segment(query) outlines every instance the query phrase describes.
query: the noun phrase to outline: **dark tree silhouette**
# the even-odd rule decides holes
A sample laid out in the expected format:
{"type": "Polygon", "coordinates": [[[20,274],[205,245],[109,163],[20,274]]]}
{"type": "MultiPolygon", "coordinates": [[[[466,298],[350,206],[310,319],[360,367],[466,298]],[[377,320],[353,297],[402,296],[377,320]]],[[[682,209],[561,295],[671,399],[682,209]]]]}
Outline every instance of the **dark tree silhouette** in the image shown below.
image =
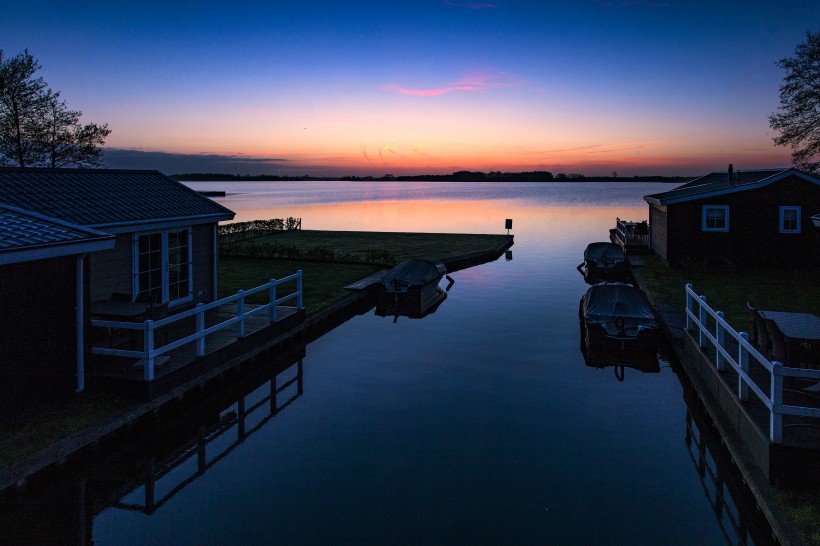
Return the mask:
{"type": "Polygon", "coordinates": [[[97,167],[101,165],[101,147],[111,131],[106,124],[100,125],[92,123],[82,125],[79,120],[82,112],[68,109],[66,102],[60,99],[60,93],[52,91],[41,77],[34,78],[41,65],[27,50],[6,60],[0,49],[0,165],[25,167],[97,167]]]}
{"type": "Polygon", "coordinates": [[[810,173],[820,172],[820,32],[815,33],[807,32],[807,40],[796,47],[794,56],[781,59],[775,64],[787,71],[780,89],[780,112],[769,115],[769,122],[772,129],[779,131],[780,135],[774,138],[775,144],[792,147],[792,161],[795,167],[810,173]]]}

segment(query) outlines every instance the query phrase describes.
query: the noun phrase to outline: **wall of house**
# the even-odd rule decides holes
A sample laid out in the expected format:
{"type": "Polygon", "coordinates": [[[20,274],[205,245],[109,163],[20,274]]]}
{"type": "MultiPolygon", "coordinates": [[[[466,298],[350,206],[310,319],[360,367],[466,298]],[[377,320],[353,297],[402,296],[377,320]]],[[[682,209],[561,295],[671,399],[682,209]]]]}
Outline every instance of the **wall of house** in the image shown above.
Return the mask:
{"type": "Polygon", "coordinates": [[[668,206],[667,260],[674,266],[687,261],[704,261],[715,263],[780,265],[784,266],[820,262],[820,230],[813,226],[809,216],[820,211],[820,186],[804,180],[796,176],[791,176],[760,189],[743,191],[716,197],[675,204],[668,206]],[[702,230],[702,209],[704,205],[729,205],[729,232],[706,232],[702,230]],[[780,206],[801,206],[801,232],[797,234],[779,233],[780,206]]]}
{"type": "Polygon", "coordinates": [[[193,269],[193,286],[194,302],[207,302],[212,301],[217,298],[213,293],[213,267],[212,256],[214,256],[213,239],[213,224],[193,225],[192,239],[193,241],[192,251],[193,269]]]}
{"type": "Polygon", "coordinates": [[[76,256],[57,258],[0,266],[0,373],[0,415],[11,415],[44,400],[70,396],[76,388],[76,256]]]}
{"type": "Polygon", "coordinates": [[[132,233],[117,235],[114,248],[106,251],[97,252],[90,256],[91,286],[90,297],[91,301],[110,299],[112,292],[132,293],[132,233]]]}
{"type": "Polygon", "coordinates": [[[666,261],[668,252],[667,243],[667,206],[649,205],[650,241],[651,249],[666,261]]]}

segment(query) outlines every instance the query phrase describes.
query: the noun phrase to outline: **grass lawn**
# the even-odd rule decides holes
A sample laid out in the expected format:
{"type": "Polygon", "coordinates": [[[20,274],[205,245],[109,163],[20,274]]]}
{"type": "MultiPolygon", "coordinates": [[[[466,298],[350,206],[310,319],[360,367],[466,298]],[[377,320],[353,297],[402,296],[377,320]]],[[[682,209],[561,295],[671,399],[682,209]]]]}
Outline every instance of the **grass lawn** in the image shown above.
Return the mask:
{"type": "Polygon", "coordinates": [[[752,332],[752,317],[746,306],[747,301],[757,308],[769,310],[817,313],[820,309],[820,267],[804,267],[785,270],[726,268],[702,268],[670,269],[657,256],[645,256],[646,267],[633,267],[633,273],[656,301],[669,302],[685,306],[685,285],[690,282],[698,294],[706,296],[707,304],[717,310],[724,311],[727,321],[739,331],[752,332]]]}
{"type": "Polygon", "coordinates": [[[277,232],[252,239],[255,243],[277,243],[283,245],[292,245],[307,249],[321,247],[331,248],[338,254],[349,254],[361,257],[371,250],[387,250],[399,261],[412,258],[435,259],[442,259],[497,247],[504,241],[505,235],[460,234],[371,232],[321,231],[305,230],[277,232]]]}

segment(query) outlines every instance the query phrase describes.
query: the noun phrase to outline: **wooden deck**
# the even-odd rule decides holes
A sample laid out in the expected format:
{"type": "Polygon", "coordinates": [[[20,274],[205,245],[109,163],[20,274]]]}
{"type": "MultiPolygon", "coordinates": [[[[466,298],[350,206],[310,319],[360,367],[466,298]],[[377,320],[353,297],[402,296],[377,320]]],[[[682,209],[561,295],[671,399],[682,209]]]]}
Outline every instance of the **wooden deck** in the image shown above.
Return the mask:
{"type": "MultiPolygon", "coordinates": [[[[252,357],[255,351],[264,349],[265,342],[285,332],[293,333],[294,329],[303,327],[304,312],[292,307],[278,306],[277,311],[277,321],[272,323],[267,313],[260,313],[247,318],[244,322],[244,336],[239,336],[239,325],[229,326],[205,337],[205,351],[203,356],[196,356],[196,341],[182,345],[155,359],[155,379],[150,383],[164,384],[170,376],[179,376],[184,379],[203,369],[203,363],[221,361],[228,355],[235,355],[238,351],[248,353],[247,358],[252,357]],[[259,344],[260,348],[254,348],[253,344],[259,344]]],[[[117,382],[148,383],[144,378],[144,360],[122,357],[94,355],[91,362],[91,369],[96,384],[110,385],[117,382]]],[[[158,349],[168,344],[185,337],[196,331],[196,320],[193,316],[173,323],[155,333],[155,342],[158,349]]],[[[134,350],[142,350],[142,340],[139,335],[118,332],[99,339],[103,345],[110,343],[134,350]]],[[[237,304],[228,304],[205,312],[205,328],[210,327],[237,316],[237,304]]],[[[245,312],[261,306],[245,304],[245,312]]]]}

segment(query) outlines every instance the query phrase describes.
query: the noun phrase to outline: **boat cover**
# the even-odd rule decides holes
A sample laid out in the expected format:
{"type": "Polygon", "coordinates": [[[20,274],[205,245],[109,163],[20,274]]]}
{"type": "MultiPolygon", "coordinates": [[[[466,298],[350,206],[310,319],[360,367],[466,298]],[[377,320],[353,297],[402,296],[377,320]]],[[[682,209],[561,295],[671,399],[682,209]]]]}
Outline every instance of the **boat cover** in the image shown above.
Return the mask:
{"type": "Polygon", "coordinates": [[[590,287],[584,298],[584,317],[587,321],[596,322],[607,322],[618,317],[629,319],[655,321],[655,315],[649,301],[639,289],[624,283],[600,283],[590,287]]]}
{"type": "Polygon", "coordinates": [[[607,263],[611,264],[625,261],[626,257],[621,247],[617,244],[604,242],[595,242],[588,245],[584,253],[584,257],[585,261],[593,261],[597,263],[607,263]]]}
{"type": "Polygon", "coordinates": [[[422,286],[434,281],[438,281],[446,272],[443,264],[421,259],[404,260],[381,278],[381,282],[388,291],[400,292],[405,291],[408,287],[417,285],[422,286]]]}

